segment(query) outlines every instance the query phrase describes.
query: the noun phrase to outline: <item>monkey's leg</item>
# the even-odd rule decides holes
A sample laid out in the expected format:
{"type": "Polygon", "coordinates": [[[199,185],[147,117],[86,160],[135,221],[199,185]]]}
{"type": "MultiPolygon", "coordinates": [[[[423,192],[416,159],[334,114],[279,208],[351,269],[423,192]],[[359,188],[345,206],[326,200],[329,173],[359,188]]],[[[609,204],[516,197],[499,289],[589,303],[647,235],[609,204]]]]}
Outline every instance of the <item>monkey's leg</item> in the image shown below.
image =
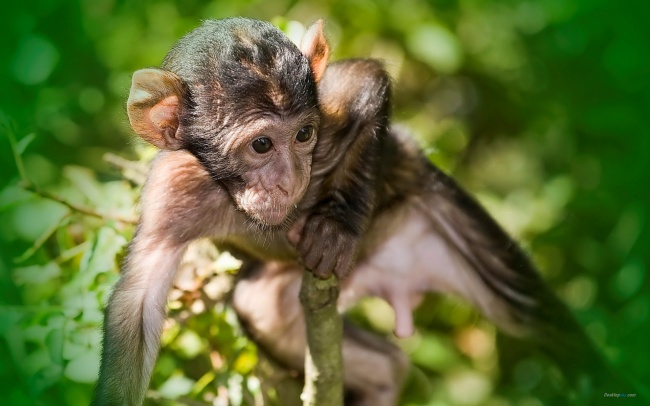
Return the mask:
{"type": "MultiPolygon", "coordinates": [[[[303,269],[299,265],[270,262],[263,264],[254,264],[244,270],[245,276],[237,283],[233,295],[233,305],[245,328],[267,354],[289,368],[302,371],[304,367],[304,354],[306,342],[304,320],[298,296],[303,269]]],[[[348,399],[345,405],[364,406],[392,406],[396,404],[404,377],[408,368],[408,362],[405,356],[399,349],[382,338],[356,328],[350,324],[345,324],[342,348],[344,367],[344,383],[348,399]]]]}

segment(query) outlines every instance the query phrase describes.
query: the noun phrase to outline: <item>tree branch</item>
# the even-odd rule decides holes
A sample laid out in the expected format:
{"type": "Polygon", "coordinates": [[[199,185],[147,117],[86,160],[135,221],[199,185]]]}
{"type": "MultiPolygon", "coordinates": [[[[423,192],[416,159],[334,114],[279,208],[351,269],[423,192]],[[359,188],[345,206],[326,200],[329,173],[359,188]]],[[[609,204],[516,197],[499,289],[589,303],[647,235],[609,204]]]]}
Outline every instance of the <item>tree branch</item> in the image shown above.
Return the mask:
{"type": "Polygon", "coordinates": [[[305,363],[305,386],[302,394],[303,406],[343,406],[343,381],[341,348],[342,334],[342,321],[337,309],[337,300],[339,293],[339,284],[335,275],[326,280],[317,279],[310,271],[305,271],[303,277],[300,293],[300,300],[304,311],[307,333],[307,345],[305,363]]]}

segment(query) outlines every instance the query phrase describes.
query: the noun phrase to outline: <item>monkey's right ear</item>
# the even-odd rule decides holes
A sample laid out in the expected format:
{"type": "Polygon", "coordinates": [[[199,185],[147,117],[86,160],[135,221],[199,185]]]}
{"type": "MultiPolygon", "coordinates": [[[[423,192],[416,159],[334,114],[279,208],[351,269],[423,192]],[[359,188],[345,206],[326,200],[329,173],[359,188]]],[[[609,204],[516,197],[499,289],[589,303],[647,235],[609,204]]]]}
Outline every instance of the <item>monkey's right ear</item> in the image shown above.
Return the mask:
{"type": "Polygon", "coordinates": [[[170,72],[159,69],[143,69],[135,72],[132,78],[132,84],[127,104],[127,109],[130,123],[132,128],[140,137],[161,149],[176,150],[182,147],[181,140],[176,136],[179,125],[179,111],[183,88],[181,80],[178,76],[170,72]]]}
{"type": "Polygon", "coordinates": [[[308,59],[316,81],[317,83],[322,76],[326,68],[330,52],[329,44],[328,44],[323,32],[324,21],[321,18],[312,25],[310,27],[304,35],[301,41],[300,49],[302,52],[308,59]]]}

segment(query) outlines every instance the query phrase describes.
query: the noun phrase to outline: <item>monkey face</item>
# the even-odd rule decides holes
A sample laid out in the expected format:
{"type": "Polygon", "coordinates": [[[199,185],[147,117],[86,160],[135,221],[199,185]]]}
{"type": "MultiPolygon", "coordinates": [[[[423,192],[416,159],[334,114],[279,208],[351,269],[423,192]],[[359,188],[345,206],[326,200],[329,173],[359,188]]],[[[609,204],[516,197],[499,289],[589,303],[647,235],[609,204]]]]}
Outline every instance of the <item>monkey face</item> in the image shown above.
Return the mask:
{"type": "Polygon", "coordinates": [[[208,22],[179,41],[165,59],[162,69],[145,69],[135,73],[127,107],[131,124],[138,135],[162,149],[185,149],[195,156],[216,182],[225,186],[235,206],[261,226],[278,226],[287,219],[306,191],[310,176],[312,157],[320,117],[316,84],[325,68],[329,52],[320,24],[310,31],[300,49],[271,24],[242,19],[227,19],[208,22]]]}
{"type": "Polygon", "coordinates": [[[239,181],[230,187],[231,194],[238,208],[244,212],[254,221],[265,226],[274,226],[282,224],[291,214],[307,190],[311,173],[312,153],[317,141],[318,115],[316,110],[310,113],[287,119],[277,117],[260,120],[246,127],[246,133],[233,138],[227,147],[231,154],[239,156],[242,165],[239,169],[239,181]]]}

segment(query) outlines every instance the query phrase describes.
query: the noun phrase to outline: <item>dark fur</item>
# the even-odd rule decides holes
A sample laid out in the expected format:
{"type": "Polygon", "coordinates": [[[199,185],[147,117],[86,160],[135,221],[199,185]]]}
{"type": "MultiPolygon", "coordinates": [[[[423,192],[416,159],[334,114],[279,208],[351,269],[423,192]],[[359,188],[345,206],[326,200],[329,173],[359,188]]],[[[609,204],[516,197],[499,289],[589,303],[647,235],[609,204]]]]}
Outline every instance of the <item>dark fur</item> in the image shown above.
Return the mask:
{"type": "Polygon", "coordinates": [[[216,21],[208,20],[177,42],[162,63],[162,68],[178,75],[188,88],[181,108],[179,137],[184,140],[183,147],[197,157],[215,180],[224,182],[228,185],[240,185],[237,166],[222,149],[226,138],[234,131],[265,115],[273,115],[281,117],[294,116],[302,112],[317,108],[316,85],[307,60],[295,45],[276,27],[266,22],[243,18],[232,18],[216,21]]]}

